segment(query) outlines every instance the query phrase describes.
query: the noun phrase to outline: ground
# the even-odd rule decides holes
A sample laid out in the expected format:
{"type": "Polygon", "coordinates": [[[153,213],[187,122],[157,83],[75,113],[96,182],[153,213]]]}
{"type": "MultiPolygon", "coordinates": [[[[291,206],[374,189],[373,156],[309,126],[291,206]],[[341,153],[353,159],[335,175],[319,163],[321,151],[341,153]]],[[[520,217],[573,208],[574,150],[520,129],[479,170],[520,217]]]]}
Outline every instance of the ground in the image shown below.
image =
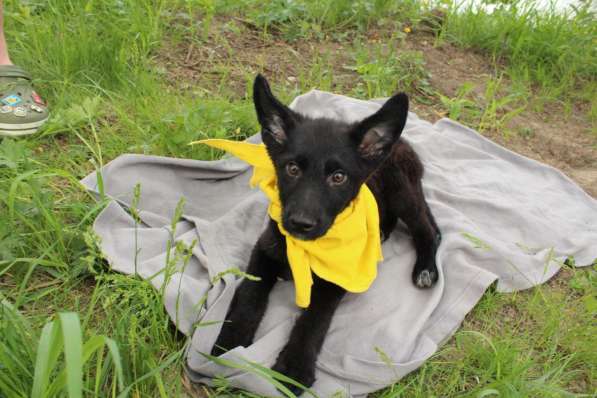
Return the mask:
{"type": "MultiPolygon", "coordinates": [[[[427,9],[426,2],[389,2],[279,1],[263,4],[251,0],[201,1],[122,1],[110,6],[91,1],[76,5],[54,0],[47,2],[6,2],[8,38],[14,58],[37,76],[36,87],[50,101],[53,118],[37,137],[0,141],[0,300],[4,300],[0,320],[0,396],[29,396],[33,387],[55,397],[69,385],[59,373],[65,368],[72,376],[79,368],[86,396],[171,396],[186,395],[180,375],[185,339],[174,330],[161,304],[161,296],[144,281],[110,272],[88,227],[105,202],[92,199],[81,190],[76,181],[124,152],[203,158],[209,155],[185,143],[207,136],[246,136],[258,131],[250,97],[250,83],[258,71],[268,76],[275,92],[287,101],[313,87],[362,98],[387,96],[400,89],[410,95],[414,112],[430,121],[450,116],[511,150],[560,169],[593,196],[597,196],[597,145],[594,55],[595,28],[580,13],[573,24],[555,18],[529,27],[506,11],[492,17],[427,9]],[[89,362],[78,365],[59,355],[79,334],[89,362]],[[45,325],[54,325],[72,338],[62,340],[45,325]],[[58,313],[75,313],[75,320],[61,317],[58,313]],[[478,22],[487,29],[465,30],[478,22]],[[54,349],[57,361],[43,355],[54,349]]],[[[593,396],[597,391],[597,347],[595,323],[597,286],[595,266],[577,269],[568,264],[549,283],[527,291],[504,295],[490,288],[453,338],[419,370],[374,395],[384,397],[510,396],[523,397],[593,396]]],[[[224,379],[219,386],[201,394],[251,396],[228,388],[224,379]]]]}
{"type": "MultiPolygon", "coordinates": [[[[287,85],[298,85],[296,76],[321,67],[323,55],[326,70],[316,72],[329,74],[329,89],[338,93],[352,92],[359,81],[357,72],[349,68],[354,62],[349,53],[352,49],[341,40],[328,40],[316,41],[301,39],[289,43],[274,36],[265,37],[258,28],[237,19],[216,18],[211,27],[208,42],[199,48],[185,41],[173,46],[163,46],[156,61],[166,69],[169,84],[176,88],[217,87],[224,78],[229,90],[240,97],[247,91],[247,75],[259,70],[274,81],[287,85]]],[[[550,104],[539,110],[525,109],[522,113],[514,115],[502,128],[489,128],[485,132],[488,137],[511,150],[531,158],[551,165],[563,171],[593,196],[597,195],[597,141],[591,130],[593,126],[587,115],[587,104],[574,104],[572,109],[566,110],[556,104],[550,104]]],[[[396,53],[415,51],[421,54],[431,90],[449,98],[455,98],[463,85],[471,83],[474,87],[470,97],[482,103],[488,80],[499,74],[488,58],[445,42],[438,44],[433,34],[426,32],[415,32],[389,50],[396,53]]],[[[433,122],[442,117],[448,117],[449,113],[437,98],[420,101],[416,95],[412,109],[422,117],[433,122]]],[[[366,33],[366,42],[375,44],[390,36],[391,32],[372,29],[366,33]]],[[[499,110],[501,117],[512,111],[511,105],[499,110]]]]}

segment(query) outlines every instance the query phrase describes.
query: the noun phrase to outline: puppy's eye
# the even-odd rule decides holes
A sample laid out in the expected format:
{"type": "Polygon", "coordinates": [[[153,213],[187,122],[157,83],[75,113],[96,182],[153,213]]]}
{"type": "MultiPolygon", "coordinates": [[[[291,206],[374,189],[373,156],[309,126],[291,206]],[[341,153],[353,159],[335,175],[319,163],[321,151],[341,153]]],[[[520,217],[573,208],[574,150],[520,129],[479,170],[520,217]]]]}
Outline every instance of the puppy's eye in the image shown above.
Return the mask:
{"type": "Polygon", "coordinates": [[[345,172],[341,171],[335,171],[329,178],[330,183],[333,185],[340,185],[345,183],[347,179],[347,176],[345,172]]]}
{"type": "Polygon", "coordinates": [[[298,177],[301,173],[301,171],[298,165],[294,162],[288,162],[286,166],[286,171],[289,176],[294,177],[298,177]]]}

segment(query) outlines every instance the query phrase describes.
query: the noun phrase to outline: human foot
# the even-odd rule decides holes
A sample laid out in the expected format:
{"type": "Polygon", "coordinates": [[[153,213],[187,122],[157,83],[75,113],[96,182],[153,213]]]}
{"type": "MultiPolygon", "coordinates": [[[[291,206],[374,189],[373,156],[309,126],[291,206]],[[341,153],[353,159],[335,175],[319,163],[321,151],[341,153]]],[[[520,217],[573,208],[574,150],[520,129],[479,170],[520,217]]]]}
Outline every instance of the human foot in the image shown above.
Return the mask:
{"type": "Polygon", "coordinates": [[[30,75],[21,68],[14,65],[0,65],[0,136],[20,136],[34,133],[47,121],[49,114],[47,105],[35,91],[33,88],[30,75]]]}

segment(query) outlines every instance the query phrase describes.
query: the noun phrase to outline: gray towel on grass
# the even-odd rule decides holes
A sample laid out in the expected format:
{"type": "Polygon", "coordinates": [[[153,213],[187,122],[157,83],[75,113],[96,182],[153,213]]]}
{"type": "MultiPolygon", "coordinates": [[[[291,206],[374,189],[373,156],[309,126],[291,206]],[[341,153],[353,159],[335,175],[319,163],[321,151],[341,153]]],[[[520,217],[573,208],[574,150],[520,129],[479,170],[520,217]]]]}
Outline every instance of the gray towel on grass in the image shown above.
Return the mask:
{"type": "MultiPolygon", "coordinates": [[[[410,276],[415,257],[411,237],[400,226],[383,245],[384,262],[379,265],[379,275],[367,293],[346,295],[336,312],[317,363],[317,380],[312,390],[321,397],[340,392],[355,397],[387,386],[420,366],[451,336],[491,283],[497,280],[497,290],[507,292],[528,288],[550,279],[559,269],[565,256],[574,256],[578,265],[590,264],[597,256],[597,202],[559,171],[506,150],[456,122],[443,119],[432,125],[410,113],[403,137],[417,150],[425,166],[424,191],[444,237],[436,257],[440,272],[438,284],[428,291],[414,288],[410,276]]],[[[260,375],[214,364],[200,354],[211,351],[239,280],[233,273],[219,274],[231,268],[245,269],[251,250],[267,220],[267,201],[262,193],[247,186],[252,168],[234,157],[212,162],[125,154],[106,165],[102,171],[105,193],[113,199],[97,218],[93,227],[101,239],[102,250],[114,270],[128,274],[136,272],[164,291],[166,309],[178,328],[192,338],[187,355],[188,373],[192,381],[209,383],[212,377],[226,376],[231,385],[265,395],[278,395],[276,389],[260,375]],[[193,247],[187,262],[175,259],[165,272],[168,242],[172,239],[193,247]],[[141,194],[138,206],[141,221],[137,227],[127,208],[132,204],[134,185],[140,184],[141,194]],[[174,231],[169,227],[177,204],[183,196],[186,200],[183,214],[174,231]]],[[[230,350],[222,357],[238,363],[255,362],[270,367],[286,342],[299,310],[295,305],[292,282],[279,282],[272,292],[269,305],[253,345],[230,350]]],[[[351,120],[362,119],[380,108],[380,101],[363,101],[313,90],[296,98],[290,107],[303,114],[351,120]]],[[[89,190],[98,192],[98,178],[94,172],[82,181],[89,190]]]]}

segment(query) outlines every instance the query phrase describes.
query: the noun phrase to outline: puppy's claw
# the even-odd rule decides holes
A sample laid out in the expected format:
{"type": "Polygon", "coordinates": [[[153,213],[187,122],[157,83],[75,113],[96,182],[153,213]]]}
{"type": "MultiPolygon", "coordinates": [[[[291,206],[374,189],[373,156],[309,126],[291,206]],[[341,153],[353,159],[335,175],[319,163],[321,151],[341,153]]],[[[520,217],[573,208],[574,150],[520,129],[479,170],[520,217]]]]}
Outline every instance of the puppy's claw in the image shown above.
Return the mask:
{"type": "Polygon", "coordinates": [[[420,288],[427,288],[432,287],[437,279],[437,276],[435,271],[424,270],[419,273],[415,280],[415,285],[420,288]]]}

